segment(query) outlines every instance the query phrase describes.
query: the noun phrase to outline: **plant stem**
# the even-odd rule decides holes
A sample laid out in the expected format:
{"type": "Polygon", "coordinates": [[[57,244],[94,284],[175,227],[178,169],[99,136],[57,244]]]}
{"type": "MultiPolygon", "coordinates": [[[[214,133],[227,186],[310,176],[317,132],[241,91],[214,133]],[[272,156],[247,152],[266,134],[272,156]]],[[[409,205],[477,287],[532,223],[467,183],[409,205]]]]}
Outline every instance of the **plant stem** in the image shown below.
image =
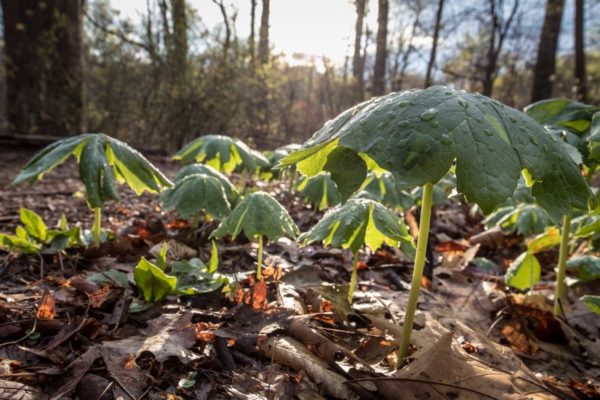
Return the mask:
{"type": "Polygon", "coordinates": [[[199,226],[200,216],[198,213],[196,213],[193,218],[191,225],[191,227],[193,231],[197,230],[198,226],[199,226]]]}
{"type": "Polygon", "coordinates": [[[94,221],[92,235],[93,233],[94,247],[97,247],[96,248],[100,247],[101,225],[101,208],[97,207],[99,208],[94,208],[94,221]]]}
{"type": "Polygon", "coordinates": [[[258,239],[259,248],[258,246],[257,268],[256,275],[258,281],[262,280],[262,270],[263,250],[263,236],[259,234],[258,239]]]}
{"type": "Polygon", "coordinates": [[[349,304],[352,304],[353,300],[353,295],[356,287],[357,281],[357,277],[358,263],[359,259],[358,256],[358,252],[354,252],[356,253],[353,253],[353,266],[350,283],[348,295],[348,300],[349,304]]]}
{"type": "Polygon", "coordinates": [[[568,254],[568,241],[569,237],[571,220],[570,213],[567,213],[563,218],[560,247],[559,250],[559,255],[557,276],[555,298],[553,311],[555,316],[558,316],[562,314],[562,308],[565,302],[565,298],[566,286],[565,282],[566,266],[566,262],[568,254]]]}
{"type": "Polygon", "coordinates": [[[417,242],[417,247],[410,292],[400,340],[400,346],[397,355],[397,365],[399,369],[404,363],[405,359],[408,355],[412,326],[419,296],[422,276],[425,262],[427,245],[430,225],[433,183],[426,183],[423,188],[421,207],[421,212],[417,242]]]}

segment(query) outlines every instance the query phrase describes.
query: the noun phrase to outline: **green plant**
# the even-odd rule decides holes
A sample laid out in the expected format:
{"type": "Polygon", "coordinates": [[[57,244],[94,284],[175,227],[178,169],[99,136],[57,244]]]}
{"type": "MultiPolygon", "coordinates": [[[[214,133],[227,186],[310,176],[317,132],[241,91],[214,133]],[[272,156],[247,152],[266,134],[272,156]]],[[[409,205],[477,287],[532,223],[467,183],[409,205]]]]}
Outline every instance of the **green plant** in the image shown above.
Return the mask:
{"type": "Polygon", "coordinates": [[[581,299],[587,306],[589,309],[595,313],[600,315],[600,296],[592,295],[586,295],[581,298],[581,299]]]}
{"type": "MultiPolygon", "coordinates": [[[[227,216],[231,211],[229,202],[227,198],[225,190],[220,180],[212,176],[204,174],[192,174],[175,181],[175,186],[167,190],[161,194],[161,199],[165,210],[176,209],[182,218],[187,218],[192,215],[198,215],[199,212],[204,209],[206,213],[217,220],[221,220],[227,216]]],[[[197,228],[197,216],[193,224],[193,228],[197,228]]]]}
{"type": "Polygon", "coordinates": [[[85,186],[87,204],[94,210],[95,219],[93,227],[94,245],[99,247],[101,226],[101,208],[106,200],[120,200],[115,187],[115,180],[125,183],[139,195],[145,191],[158,192],[163,188],[173,185],[163,174],[138,152],[125,143],[104,134],[95,134],[87,133],[78,136],[60,140],[49,145],[36,154],[23,168],[12,183],[17,184],[27,182],[31,184],[42,178],[44,174],[65,161],[72,155],[76,157],[79,164],[79,175],[85,186]]]}
{"type": "Polygon", "coordinates": [[[300,179],[296,187],[301,194],[305,201],[312,205],[317,210],[321,211],[330,206],[335,206],[341,202],[341,197],[336,185],[329,173],[322,173],[309,178],[305,177],[300,179]]]}
{"type": "Polygon", "coordinates": [[[257,191],[244,198],[234,209],[228,217],[224,219],[216,230],[212,233],[210,237],[219,239],[229,234],[234,240],[242,232],[250,241],[258,237],[257,276],[257,280],[262,280],[263,238],[264,237],[273,242],[283,236],[294,238],[298,235],[298,229],[290,216],[283,206],[275,199],[265,192],[257,191]]]}
{"type": "MultiPolygon", "coordinates": [[[[261,168],[261,176],[263,179],[270,180],[274,178],[281,178],[282,176],[281,171],[274,168],[280,160],[292,152],[298,150],[301,146],[298,144],[294,144],[292,143],[278,148],[274,150],[270,151],[265,151],[264,154],[269,163],[269,165],[261,168]]],[[[290,179],[292,182],[295,174],[295,168],[292,167],[287,170],[282,172],[289,172],[290,176],[290,179]]],[[[292,186],[290,183],[290,187],[292,186]]]]}
{"type": "MultiPolygon", "coordinates": [[[[525,109],[526,113],[539,122],[546,125],[547,132],[563,146],[577,164],[582,164],[589,182],[596,170],[600,161],[600,108],[566,99],[549,99],[532,104],[525,109]]],[[[560,316],[566,295],[566,263],[568,256],[568,244],[571,219],[571,210],[563,214],[562,223],[562,232],[560,245],[554,306],[554,314],[560,316]]]]}
{"type": "Polygon", "coordinates": [[[189,164],[195,162],[201,162],[210,166],[219,171],[223,171],[229,173],[233,172],[238,166],[244,170],[254,173],[260,167],[264,167],[269,165],[268,160],[259,152],[251,149],[241,140],[222,135],[205,135],[194,140],[189,143],[173,156],[173,159],[180,160],[185,164],[189,164]]]}
{"type": "Polygon", "coordinates": [[[82,245],[80,229],[77,227],[69,228],[65,215],[61,216],[57,229],[49,229],[41,217],[33,211],[25,208],[20,208],[20,219],[21,225],[17,226],[14,235],[0,233],[0,248],[5,248],[9,250],[27,254],[33,254],[40,253],[53,254],[58,253],[68,248],[82,245]]]}
{"type": "Polygon", "coordinates": [[[187,261],[180,261],[172,263],[170,276],[165,272],[169,267],[167,256],[168,246],[164,242],[155,264],[142,257],[134,269],[134,280],[146,302],[159,302],[169,295],[174,294],[192,295],[210,292],[216,290],[228,282],[226,278],[216,273],[218,265],[218,253],[216,245],[213,240],[211,257],[208,265],[204,264],[198,257],[187,261]]]}
{"type": "Polygon", "coordinates": [[[175,179],[175,183],[190,175],[195,174],[202,174],[212,176],[220,181],[229,202],[231,206],[236,203],[238,196],[238,192],[230,181],[225,175],[208,165],[202,164],[190,164],[182,167],[177,173],[175,179]]]}
{"type": "Polygon", "coordinates": [[[304,245],[321,240],[325,246],[340,247],[348,249],[353,253],[353,266],[347,301],[351,304],[356,285],[358,258],[358,251],[365,244],[373,250],[380,248],[384,243],[390,246],[399,246],[408,256],[414,256],[414,243],[406,228],[395,214],[376,201],[363,198],[351,198],[344,205],[339,205],[328,211],[322,219],[307,232],[300,235],[299,241],[304,245]]]}
{"type": "Polygon", "coordinates": [[[304,144],[302,149],[287,156],[280,162],[281,166],[296,164],[299,171],[305,175],[312,176],[324,170],[331,172],[343,197],[360,187],[369,170],[388,170],[402,186],[422,186],[421,219],[411,288],[399,350],[399,363],[403,363],[407,355],[413,321],[418,299],[428,237],[433,187],[450,169],[455,161],[457,191],[466,196],[467,200],[478,204],[484,213],[488,213],[513,194],[521,173],[525,176],[537,201],[556,220],[569,213],[572,208],[587,209],[592,198],[591,191],[566,152],[557,143],[557,139],[546,134],[542,126],[525,114],[484,96],[440,87],[432,87],[425,89],[391,94],[364,102],[346,111],[327,123],[304,144]]]}

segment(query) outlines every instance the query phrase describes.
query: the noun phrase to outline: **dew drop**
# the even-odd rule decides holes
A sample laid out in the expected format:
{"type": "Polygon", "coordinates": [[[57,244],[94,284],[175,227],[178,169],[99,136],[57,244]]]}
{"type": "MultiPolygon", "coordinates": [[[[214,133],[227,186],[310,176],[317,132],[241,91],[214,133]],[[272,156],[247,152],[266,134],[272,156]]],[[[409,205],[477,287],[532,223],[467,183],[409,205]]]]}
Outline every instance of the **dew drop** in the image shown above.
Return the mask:
{"type": "Polygon", "coordinates": [[[399,102],[398,102],[397,106],[403,108],[409,105],[409,102],[407,101],[401,101],[399,102]]]}
{"type": "Polygon", "coordinates": [[[452,140],[447,134],[443,134],[441,138],[441,143],[445,145],[449,145],[452,144],[453,141],[452,140]]]}
{"type": "Polygon", "coordinates": [[[431,126],[435,128],[439,127],[439,122],[437,121],[433,121],[431,124],[431,126]]]}
{"type": "Polygon", "coordinates": [[[488,129],[485,129],[484,132],[487,136],[493,136],[493,134],[492,130],[488,129]]]}
{"type": "Polygon", "coordinates": [[[530,137],[531,144],[532,142],[534,145],[538,145],[539,144],[538,140],[534,137],[530,137]]]}
{"type": "Polygon", "coordinates": [[[543,146],[544,151],[547,152],[549,151],[548,147],[545,143],[543,146]]]}
{"type": "Polygon", "coordinates": [[[443,93],[448,96],[448,95],[452,95],[452,92],[451,91],[447,91],[443,93]]]}
{"type": "Polygon", "coordinates": [[[420,114],[420,118],[425,121],[427,121],[431,120],[435,117],[438,112],[438,110],[434,108],[430,108],[432,109],[429,109],[420,114]]]}
{"type": "Polygon", "coordinates": [[[410,122],[406,120],[402,120],[404,121],[400,121],[396,124],[400,127],[406,127],[410,125],[410,122]]]}
{"type": "Polygon", "coordinates": [[[518,122],[517,121],[516,118],[512,115],[508,114],[507,116],[510,121],[514,123],[518,122]]]}
{"type": "Polygon", "coordinates": [[[459,105],[460,105],[464,108],[468,108],[469,104],[464,100],[462,99],[458,99],[457,101],[459,105]]]}

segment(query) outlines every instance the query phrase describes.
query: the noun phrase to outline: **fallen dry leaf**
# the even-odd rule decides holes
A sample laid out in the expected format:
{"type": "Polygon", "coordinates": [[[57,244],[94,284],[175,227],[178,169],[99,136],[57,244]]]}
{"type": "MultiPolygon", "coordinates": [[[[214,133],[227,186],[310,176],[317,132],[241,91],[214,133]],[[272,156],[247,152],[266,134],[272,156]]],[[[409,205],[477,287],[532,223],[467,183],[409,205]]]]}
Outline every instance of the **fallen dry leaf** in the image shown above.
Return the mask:
{"type": "Polygon", "coordinates": [[[36,314],[36,318],[40,320],[50,320],[55,318],[56,314],[55,303],[55,299],[53,294],[50,290],[45,290],[43,294],[37,309],[36,314]]]}

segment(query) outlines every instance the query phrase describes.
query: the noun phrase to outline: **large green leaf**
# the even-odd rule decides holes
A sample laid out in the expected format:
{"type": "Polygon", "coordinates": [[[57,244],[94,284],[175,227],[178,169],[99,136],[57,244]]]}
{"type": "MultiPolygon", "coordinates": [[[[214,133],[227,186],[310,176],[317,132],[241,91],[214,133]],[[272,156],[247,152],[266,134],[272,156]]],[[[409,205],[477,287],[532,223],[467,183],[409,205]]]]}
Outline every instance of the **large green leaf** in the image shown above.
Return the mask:
{"type": "Polygon", "coordinates": [[[519,235],[528,236],[532,234],[542,234],[547,227],[554,224],[550,217],[544,209],[534,204],[527,204],[521,203],[515,207],[510,206],[499,208],[487,217],[484,222],[489,227],[498,225],[504,230],[510,232],[515,232],[519,235]]]}
{"type": "Polygon", "coordinates": [[[221,183],[224,189],[227,196],[228,201],[232,204],[236,202],[238,195],[237,191],[233,185],[225,175],[213,168],[207,165],[203,164],[190,164],[186,165],[179,170],[175,178],[176,182],[184,178],[189,175],[196,174],[203,174],[211,176],[218,179],[221,183]]]}
{"type": "Polygon", "coordinates": [[[589,127],[592,114],[600,110],[596,107],[562,98],[539,101],[528,106],[525,110],[526,113],[540,123],[548,125],[553,125],[567,128],[577,133],[584,133],[589,127]]]}
{"type": "Polygon", "coordinates": [[[176,181],[175,186],[162,194],[161,199],[166,210],[175,209],[183,218],[187,218],[198,213],[203,210],[215,219],[221,220],[231,213],[230,205],[227,199],[225,191],[221,181],[215,177],[204,174],[193,174],[176,181]]]}
{"type": "Polygon", "coordinates": [[[321,220],[307,232],[302,234],[298,240],[305,245],[317,241],[322,241],[325,246],[348,248],[355,254],[364,243],[375,251],[384,243],[392,246],[400,246],[402,250],[410,256],[414,255],[414,243],[405,226],[395,214],[377,202],[366,198],[352,198],[344,204],[329,210],[321,220]]]}
{"type": "Polygon", "coordinates": [[[187,164],[195,162],[203,162],[220,171],[231,173],[238,165],[242,168],[249,171],[254,172],[261,166],[268,166],[269,162],[263,155],[256,151],[249,148],[246,144],[239,140],[223,135],[206,135],[192,141],[182,148],[173,158],[187,164]]]}
{"type": "Polygon", "coordinates": [[[600,278],[600,257],[589,255],[583,255],[585,256],[576,257],[571,259],[567,261],[567,268],[572,269],[578,269],[578,280],[581,282],[585,282],[595,280],[600,278]]]}
{"type": "Polygon", "coordinates": [[[327,123],[304,144],[302,149],[287,156],[280,163],[280,167],[297,163],[301,173],[312,175],[321,171],[332,151],[339,146],[345,146],[375,161],[378,166],[393,173],[402,185],[422,186],[427,183],[436,183],[444,176],[456,160],[457,190],[488,213],[514,192],[522,170],[527,170],[534,183],[532,191],[537,200],[557,221],[572,208],[587,209],[592,196],[589,188],[568,155],[540,124],[525,114],[484,96],[440,87],[431,87],[426,89],[391,94],[362,103],[346,111],[327,123]]]}
{"type": "Polygon", "coordinates": [[[341,196],[334,181],[331,178],[330,173],[322,173],[309,178],[307,177],[302,178],[298,183],[297,188],[301,193],[306,202],[310,203],[314,207],[320,211],[330,206],[335,206],[341,202],[341,196]]]}
{"type": "Polygon", "coordinates": [[[525,252],[520,255],[511,265],[507,271],[505,276],[505,280],[507,284],[520,290],[524,290],[530,288],[541,279],[541,266],[535,255],[530,252],[525,252]]]}
{"type": "Polygon", "coordinates": [[[156,302],[160,301],[170,294],[175,292],[177,284],[177,278],[166,274],[162,269],[142,257],[138,263],[134,271],[134,279],[137,286],[140,290],[144,298],[148,302],[156,302]]]}
{"type": "Polygon", "coordinates": [[[44,174],[63,162],[71,155],[75,156],[79,163],[80,178],[86,187],[86,198],[91,208],[101,207],[106,200],[119,200],[115,185],[115,177],[130,186],[135,192],[139,194],[146,190],[156,192],[172,184],[162,173],[138,152],[123,142],[103,134],[83,134],[78,136],[58,141],[48,146],[37,154],[28,162],[15,179],[13,184],[24,182],[32,183],[41,178],[44,174]]]}
{"type": "Polygon", "coordinates": [[[211,238],[221,238],[229,234],[232,238],[237,237],[242,231],[249,240],[255,238],[259,235],[266,236],[268,240],[274,241],[283,236],[296,237],[298,229],[290,216],[283,206],[275,199],[265,192],[259,191],[249,195],[240,202],[234,209],[228,217],[224,219],[216,230],[211,234],[211,238]]]}
{"type": "Polygon", "coordinates": [[[39,252],[41,248],[40,244],[26,238],[21,237],[16,235],[9,235],[0,233],[0,248],[2,248],[22,253],[29,254],[34,254],[39,252]]]}
{"type": "Polygon", "coordinates": [[[588,157],[594,162],[599,163],[600,161],[600,111],[594,114],[591,123],[590,129],[590,133],[587,139],[588,141],[588,149],[589,153],[588,157]]]}

